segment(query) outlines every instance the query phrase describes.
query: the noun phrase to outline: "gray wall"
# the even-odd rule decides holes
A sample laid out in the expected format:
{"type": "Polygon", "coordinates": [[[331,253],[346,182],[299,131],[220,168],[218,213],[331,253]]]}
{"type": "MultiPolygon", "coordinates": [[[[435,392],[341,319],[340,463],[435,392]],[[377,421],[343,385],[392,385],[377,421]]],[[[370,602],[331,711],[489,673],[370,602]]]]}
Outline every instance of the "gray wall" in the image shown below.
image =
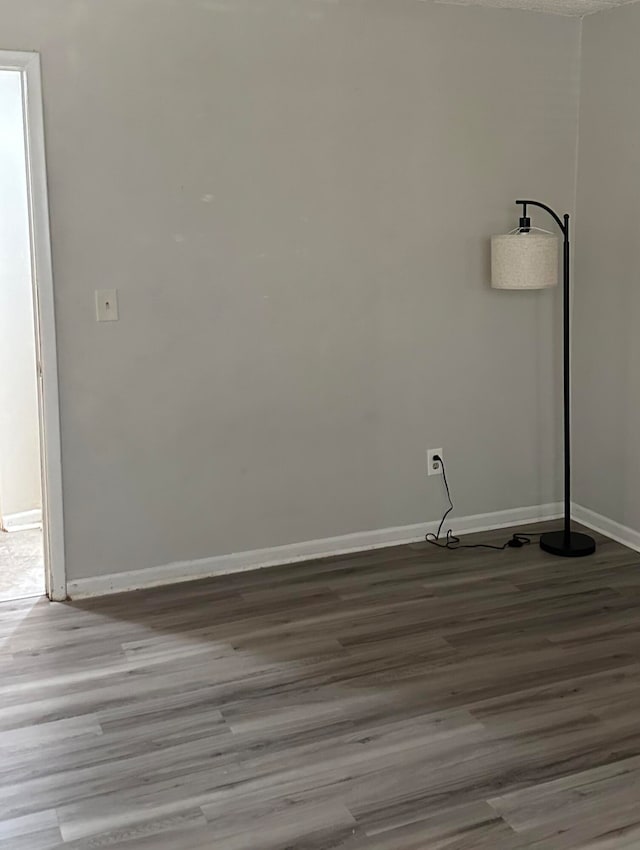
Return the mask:
{"type": "Polygon", "coordinates": [[[573,208],[580,21],[513,11],[438,6],[416,0],[199,0],[0,0],[2,47],[42,51],[60,366],[66,536],[70,579],[433,519],[445,508],[440,478],[426,478],[425,449],[444,446],[459,516],[548,502],[559,496],[557,293],[499,293],[488,289],[488,235],[514,226],[514,197],[532,193],[563,209],[573,208]],[[119,287],[121,321],[98,326],[93,319],[93,290],[99,287],[119,287]]]}
{"type": "Polygon", "coordinates": [[[575,502],[640,532],[640,252],[639,248],[640,148],[640,5],[634,5],[584,19],[582,92],[580,120],[576,286],[575,301],[574,394],[575,502]]]}

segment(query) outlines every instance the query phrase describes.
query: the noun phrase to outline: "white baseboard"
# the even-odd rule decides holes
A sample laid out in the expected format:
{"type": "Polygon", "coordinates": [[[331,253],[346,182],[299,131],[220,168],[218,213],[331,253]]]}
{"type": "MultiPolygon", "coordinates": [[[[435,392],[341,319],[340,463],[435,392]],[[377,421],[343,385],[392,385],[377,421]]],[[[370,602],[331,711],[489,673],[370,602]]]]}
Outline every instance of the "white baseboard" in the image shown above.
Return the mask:
{"type": "Polygon", "coordinates": [[[619,523],[582,506],[572,503],[572,518],[591,529],[600,533],[636,551],[640,551],[640,532],[619,523]]]}
{"type": "Polygon", "coordinates": [[[2,520],[4,529],[9,532],[24,530],[38,527],[42,525],[42,510],[40,508],[18,513],[3,515],[2,520]]]}
{"type": "MultiPolygon", "coordinates": [[[[439,521],[363,532],[269,548],[217,556],[193,561],[176,562],[161,566],[68,581],[67,591],[71,600],[135,590],[274,566],[306,561],[326,557],[422,541],[426,534],[437,530],[439,521]]],[[[452,525],[458,535],[525,524],[557,518],[562,515],[561,503],[545,504],[459,518],[452,518],[452,525]]]]}

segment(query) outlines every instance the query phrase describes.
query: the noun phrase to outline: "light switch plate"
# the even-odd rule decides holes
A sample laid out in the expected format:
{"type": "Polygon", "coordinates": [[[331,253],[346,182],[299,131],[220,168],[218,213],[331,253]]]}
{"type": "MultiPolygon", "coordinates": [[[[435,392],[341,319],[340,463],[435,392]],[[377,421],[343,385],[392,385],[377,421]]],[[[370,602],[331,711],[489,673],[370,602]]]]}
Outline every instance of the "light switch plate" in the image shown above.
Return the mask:
{"type": "Polygon", "coordinates": [[[109,321],[117,321],[119,317],[118,312],[118,294],[115,288],[110,290],[96,290],[95,294],[96,304],[96,320],[100,322],[109,321]]]}

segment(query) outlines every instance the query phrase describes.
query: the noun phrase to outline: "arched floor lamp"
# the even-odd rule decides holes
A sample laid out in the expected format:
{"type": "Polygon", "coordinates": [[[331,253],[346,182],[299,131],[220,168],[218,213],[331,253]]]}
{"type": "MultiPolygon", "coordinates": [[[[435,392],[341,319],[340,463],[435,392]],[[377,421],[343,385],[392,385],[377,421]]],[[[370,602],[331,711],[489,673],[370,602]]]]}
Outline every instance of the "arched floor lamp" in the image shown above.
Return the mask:
{"type": "Polygon", "coordinates": [[[564,371],[564,516],[563,529],[546,533],[541,536],[540,545],[543,550],[552,554],[565,557],[580,557],[592,554],[596,548],[594,538],[571,529],[571,435],[570,412],[570,286],[569,215],[565,214],[563,219],[550,207],[540,202],[528,200],[516,200],[516,204],[522,206],[522,215],[517,229],[509,234],[492,237],[492,284],[493,288],[522,290],[548,288],[558,284],[558,269],[559,239],[552,234],[532,228],[530,219],[527,215],[527,206],[534,206],[545,210],[556,222],[563,236],[563,349],[564,371]]]}

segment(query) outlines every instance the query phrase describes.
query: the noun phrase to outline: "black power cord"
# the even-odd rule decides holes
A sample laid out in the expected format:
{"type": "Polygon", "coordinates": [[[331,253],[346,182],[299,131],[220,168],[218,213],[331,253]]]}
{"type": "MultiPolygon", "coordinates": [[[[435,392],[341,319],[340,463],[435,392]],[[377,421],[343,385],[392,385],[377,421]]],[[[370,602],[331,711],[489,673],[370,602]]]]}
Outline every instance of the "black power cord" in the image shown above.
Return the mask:
{"type": "Polygon", "coordinates": [[[440,522],[436,534],[427,533],[425,537],[426,542],[443,549],[453,550],[462,549],[474,549],[481,548],[499,551],[503,551],[509,548],[521,548],[531,544],[532,537],[541,535],[533,535],[515,534],[504,544],[500,546],[488,544],[462,544],[459,537],[453,534],[452,528],[447,530],[445,542],[440,540],[440,535],[447,517],[454,508],[446,473],[445,463],[439,455],[434,455],[433,460],[439,462],[442,467],[442,473],[449,505],[440,522]]]}

